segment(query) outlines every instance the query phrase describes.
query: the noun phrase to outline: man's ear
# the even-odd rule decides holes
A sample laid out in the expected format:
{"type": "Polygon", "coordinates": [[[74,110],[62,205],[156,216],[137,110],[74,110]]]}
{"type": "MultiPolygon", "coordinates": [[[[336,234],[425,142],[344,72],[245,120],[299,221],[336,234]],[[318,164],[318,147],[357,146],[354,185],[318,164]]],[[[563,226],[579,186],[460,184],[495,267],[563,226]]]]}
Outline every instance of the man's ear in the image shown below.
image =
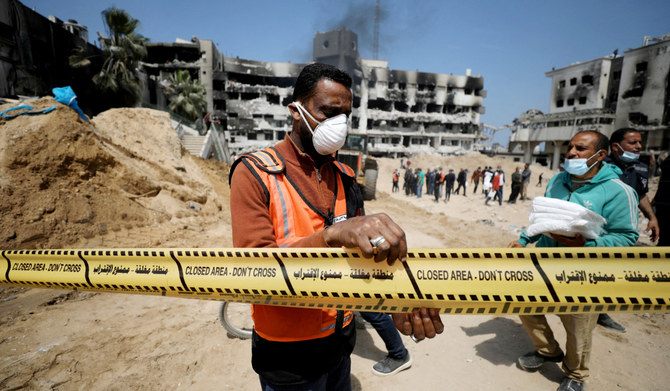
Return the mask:
{"type": "Polygon", "coordinates": [[[294,121],[300,121],[300,112],[299,114],[298,109],[295,104],[296,103],[290,102],[287,107],[293,118],[294,121]]]}
{"type": "Polygon", "coordinates": [[[293,117],[294,121],[298,122],[301,120],[301,116],[299,112],[297,111],[300,110],[296,107],[295,103],[291,102],[287,107],[289,108],[291,116],[293,117]]]}
{"type": "Polygon", "coordinates": [[[598,154],[598,157],[601,159],[599,160],[603,160],[607,157],[608,153],[605,149],[601,149],[598,154]]]}

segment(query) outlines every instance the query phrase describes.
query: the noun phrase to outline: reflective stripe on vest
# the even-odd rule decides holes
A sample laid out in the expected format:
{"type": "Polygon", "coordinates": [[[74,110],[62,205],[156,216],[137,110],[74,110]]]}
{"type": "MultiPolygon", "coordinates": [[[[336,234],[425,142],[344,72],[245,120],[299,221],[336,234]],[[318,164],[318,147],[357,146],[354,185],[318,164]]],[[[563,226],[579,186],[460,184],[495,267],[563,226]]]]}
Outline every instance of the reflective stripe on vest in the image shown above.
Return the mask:
{"type": "MultiPolygon", "coordinates": [[[[253,161],[252,168],[269,191],[268,207],[278,248],[285,247],[324,228],[328,219],[323,211],[317,211],[294,185],[284,171],[283,160],[276,150],[271,148],[242,156],[253,161]]],[[[322,338],[334,333],[336,328],[337,310],[329,310],[280,307],[260,305],[253,305],[254,329],[262,338],[274,341],[296,341],[322,338]]],[[[331,216],[333,222],[344,221],[347,216],[346,199],[342,177],[338,170],[353,174],[353,170],[336,162],[333,167],[335,169],[336,185],[335,198],[331,207],[334,211],[331,216]]],[[[353,317],[350,311],[345,311],[343,326],[349,325],[353,317]]]]}
{"type": "MultiPolygon", "coordinates": [[[[344,325],[348,324],[351,319],[353,315],[351,312],[348,311],[344,313],[349,315],[345,315],[343,323],[344,325]]],[[[334,329],[336,326],[336,324],[334,323],[321,329],[322,332],[325,331],[334,329]]]]}

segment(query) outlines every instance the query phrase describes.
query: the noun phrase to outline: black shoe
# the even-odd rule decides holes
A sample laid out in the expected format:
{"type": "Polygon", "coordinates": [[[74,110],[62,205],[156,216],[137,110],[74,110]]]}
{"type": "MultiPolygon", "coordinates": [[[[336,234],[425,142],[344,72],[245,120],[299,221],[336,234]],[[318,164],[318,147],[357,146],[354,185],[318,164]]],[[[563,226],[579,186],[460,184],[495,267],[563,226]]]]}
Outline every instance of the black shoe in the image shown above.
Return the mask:
{"type": "Polygon", "coordinates": [[[582,391],[585,389],[584,384],[584,382],[580,382],[566,377],[567,378],[564,378],[557,390],[558,391],[582,391]]]}
{"type": "Polygon", "coordinates": [[[558,356],[550,357],[541,355],[537,351],[533,351],[522,356],[518,358],[518,362],[522,369],[531,372],[538,370],[546,361],[556,362],[560,362],[564,359],[564,355],[562,351],[558,356]]]}
{"type": "Polygon", "coordinates": [[[614,320],[607,314],[605,313],[601,313],[598,317],[597,324],[598,324],[606,328],[621,332],[626,332],[626,328],[625,327],[614,320]]]}

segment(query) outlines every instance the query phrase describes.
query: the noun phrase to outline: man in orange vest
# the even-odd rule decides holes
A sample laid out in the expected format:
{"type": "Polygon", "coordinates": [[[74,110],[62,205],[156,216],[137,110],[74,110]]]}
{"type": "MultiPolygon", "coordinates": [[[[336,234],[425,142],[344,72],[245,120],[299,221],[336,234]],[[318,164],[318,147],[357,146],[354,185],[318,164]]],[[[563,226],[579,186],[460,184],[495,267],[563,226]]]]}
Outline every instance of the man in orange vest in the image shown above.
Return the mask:
{"type": "Polygon", "coordinates": [[[496,170],[492,182],[492,190],[488,193],[485,202],[487,206],[491,198],[495,201],[495,197],[497,197],[500,206],[502,206],[502,186],[500,183],[502,179],[502,175],[500,170],[496,170]],[[491,194],[491,193],[495,193],[495,194],[492,198],[491,194]]]}
{"type": "Polygon", "coordinates": [[[393,181],[392,192],[398,192],[399,190],[398,181],[399,183],[399,174],[397,169],[395,169],[393,173],[393,181]]]}
{"type": "MultiPolygon", "coordinates": [[[[231,209],[234,247],[336,247],[359,248],[364,257],[391,264],[405,261],[407,250],[405,235],[402,229],[385,214],[364,216],[362,197],[352,169],[334,160],[335,153],[343,146],[348,131],[347,118],[351,113],[351,77],[336,68],[322,64],[309,64],[298,76],[289,109],[294,121],[292,130],[282,142],[268,149],[241,156],[231,168],[231,209]]],[[[318,390],[350,390],[350,355],[355,343],[355,329],[352,312],[344,311],[253,305],[254,330],[252,340],[252,366],[259,375],[263,390],[285,389],[318,390]]],[[[436,310],[423,309],[410,314],[393,314],[393,320],[398,330],[419,340],[442,332],[443,326],[436,310]]]]}

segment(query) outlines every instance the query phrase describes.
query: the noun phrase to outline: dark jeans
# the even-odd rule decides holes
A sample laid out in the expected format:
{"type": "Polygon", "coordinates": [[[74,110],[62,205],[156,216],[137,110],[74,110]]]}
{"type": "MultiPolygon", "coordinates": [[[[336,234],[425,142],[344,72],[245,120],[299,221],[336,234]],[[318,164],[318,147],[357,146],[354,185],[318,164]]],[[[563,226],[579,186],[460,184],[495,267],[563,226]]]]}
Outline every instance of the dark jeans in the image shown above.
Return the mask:
{"type": "Polygon", "coordinates": [[[465,197],[466,189],[465,184],[459,182],[458,185],[457,189],[455,190],[455,194],[459,194],[460,189],[463,188],[463,194],[465,197]]]}
{"type": "Polygon", "coordinates": [[[445,189],[445,200],[449,200],[450,199],[450,195],[452,191],[453,187],[452,188],[453,184],[452,186],[447,186],[445,189]]]}
{"type": "MultiPolygon", "coordinates": [[[[502,193],[502,189],[497,189],[499,190],[493,190],[494,192],[493,201],[495,202],[496,199],[498,199],[499,205],[502,205],[502,197],[503,199],[502,193]]],[[[487,195],[485,202],[487,205],[491,198],[487,195]]]]}
{"type": "Polygon", "coordinates": [[[503,190],[502,186],[497,190],[495,190],[495,194],[493,200],[495,201],[497,198],[499,203],[501,205],[502,205],[503,197],[503,190]]]}
{"type": "MultiPolygon", "coordinates": [[[[356,334],[355,324],[352,320],[348,325],[328,336],[309,340],[284,342],[267,340],[259,336],[255,331],[252,335],[252,357],[252,368],[262,378],[262,382],[280,390],[284,386],[295,386],[323,381],[330,383],[338,379],[338,369],[349,357],[355,346],[356,334]]],[[[347,369],[346,375],[348,380],[349,373],[347,369]]]]}
{"type": "Polygon", "coordinates": [[[389,315],[384,313],[372,312],[360,312],[361,316],[374,327],[377,332],[384,342],[389,356],[393,358],[400,359],[404,358],[407,354],[407,351],[403,343],[399,333],[389,315]]]}
{"type": "MultiPolygon", "coordinates": [[[[274,385],[269,383],[261,376],[259,376],[262,391],[347,391],[351,391],[351,377],[350,379],[351,363],[350,356],[346,356],[339,365],[332,370],[312,382],[295,385],[274,385]]],[[[313,358],[318,360],[318,357],[313,358]]]]}
{"type": "Polygon", "coordinates": [[[508,202],[513,203],[515,203],[520,192],[521,188],[521,184],[514,184],[512,185],[512,189],[509,199],[508,197],[508,202]]]}

